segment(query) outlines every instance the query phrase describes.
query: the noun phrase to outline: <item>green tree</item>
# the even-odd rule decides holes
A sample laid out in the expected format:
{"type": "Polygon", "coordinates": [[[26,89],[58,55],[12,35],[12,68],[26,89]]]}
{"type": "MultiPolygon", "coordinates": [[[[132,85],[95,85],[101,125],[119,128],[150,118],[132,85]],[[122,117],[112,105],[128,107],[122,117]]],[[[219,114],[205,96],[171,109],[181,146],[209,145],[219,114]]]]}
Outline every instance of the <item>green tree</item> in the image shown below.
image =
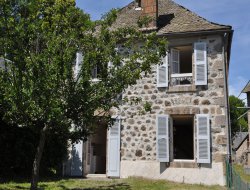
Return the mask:
{"type": "Polygon", "coordinates": [[[246,114],[247,109],[237,109],[237,107],[245,107],[245,103],[240,99],[232,95],[229,98],[230,110],[231,128],[231,132],[233,136],[236,132],[243,131],[247,131],[248,129],[248,125],[247,121],[246,116],[239,119],[238,118],[244,114],[245,112],[246,114]]]}
{"type": "Polygon", "coordinates": [[[109,29],[116,18],[116,11],[114,10],[104,16],[102,20],[95,23],[90,22],[89,16],[75,6],[75,0],[0,0],[0,57],[5,58],[4,69],[0,69],[0,87],[1,93],[0,108],[5,120],[11,124],[15,123],[20,127],[29,127],[40,132],[40,136],[33,164],[31,184],[31,189],[37,189],[40,164],[47,134],[64,131],[73,142],[85,138],[94,130],[87,126],[95,119],[94,112],[98,109],[108,113],[110,108],[117,105],[115,97],[127,87],[136,83],[137,79],[150,72],[152,64],[160,64],[160,57],[165,54],[166,42],[158,39],[155,33],[145,34],[132,28],[122,28],[114,31],[109,29]],[[76,77],[74,73],[75,59],[77,50],[84,53],[81,69],[76,77]],[[98,74],[99,82],[91,82],[91,70],[98,65],[98,74]],[[116,47],[123,43],[123,54],[120,54],[116,47]],[[113,63],[112,67],[107,68],[109,62],[113,63]],[[124,60],[124,53],[128,59],[124,60]]]}

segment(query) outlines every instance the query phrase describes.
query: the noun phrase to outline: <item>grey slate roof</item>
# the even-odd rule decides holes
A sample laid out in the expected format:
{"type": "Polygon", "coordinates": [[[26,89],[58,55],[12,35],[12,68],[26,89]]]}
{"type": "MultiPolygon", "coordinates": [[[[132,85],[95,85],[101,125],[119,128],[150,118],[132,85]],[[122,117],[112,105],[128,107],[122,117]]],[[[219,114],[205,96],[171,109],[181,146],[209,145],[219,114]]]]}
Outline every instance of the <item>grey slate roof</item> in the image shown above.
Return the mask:
{"type": "MultiPolygon", "coordinates": [[[[205,31],[216,30],[231,30],[231,26],[218,24],[216,23],[210,22],[194,13],[180,5],[171,0],[158,0],[159,17],[158,18],[158,34],[184,33],[189,32],[205,31]]],[[[135,3],[131,1],[131,3],[120,10],[116,21],[111,28],[114,30],[118,28],[128,26],[132,26],[138,28],[137,22],[141,14],[141,10],[135,10],[135,3]]]]}
{"type": "Polygon", "coordinates": [[[242,91],[244,93],[250,92],[250,80],[242,91]]]}
{"type": "Polygon", "coordinates": [[[233,150],[237,150],[243,142],[247,139],[248,135],[248,132],[237,132],[233,138],[233,147],[232,145],[233,150]]]}

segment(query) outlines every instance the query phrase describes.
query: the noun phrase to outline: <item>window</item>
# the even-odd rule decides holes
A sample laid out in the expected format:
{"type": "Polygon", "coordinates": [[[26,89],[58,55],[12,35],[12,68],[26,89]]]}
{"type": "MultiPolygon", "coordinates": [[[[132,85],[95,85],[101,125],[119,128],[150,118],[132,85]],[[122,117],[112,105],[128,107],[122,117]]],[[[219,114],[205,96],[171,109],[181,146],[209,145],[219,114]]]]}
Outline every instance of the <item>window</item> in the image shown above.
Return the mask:
{"type": "Polygon", "coordinates": [[[200,85],[207,85],[207,44],[204,42],[195,42],[197,43],[173,47],[166,53],[166,57],[162,58],[162,64],[157,67],[157,87],[164,87],[180,85],[193,85],[191,84],[200,85]]]}
{"type": "Polygon", "coordinates": [[[197,163],[210,163],[210,130],[209,115],[205,114],[198,114],[196,115],[172,115],[174,116],[166,115],[158,115],[156,120],[157,130],[157,158],[159,162],[170,162],[176,160],[196,160],[197,163]]]}
{"type": "Polygon", "coordinates": [[[135,0],[135,10],[141,10],[142,9],[141,6],[141,0],[135,0]]]}
{"type": "Polygon", "coordinates": [[[92,79],[97,79],[101,77],[99,77],[100,73],[100,67],[96,66],[92,69],[91,74],[92,79]]]}
{"type": "Polygon", "coordinates": [[[191,84],[192,82],[192,54],[193,50],[192,45],[186,45],[188,46],[183,46],[175,47],[171,49],[171,84],[174,85],[184,85],[191,84]]]}

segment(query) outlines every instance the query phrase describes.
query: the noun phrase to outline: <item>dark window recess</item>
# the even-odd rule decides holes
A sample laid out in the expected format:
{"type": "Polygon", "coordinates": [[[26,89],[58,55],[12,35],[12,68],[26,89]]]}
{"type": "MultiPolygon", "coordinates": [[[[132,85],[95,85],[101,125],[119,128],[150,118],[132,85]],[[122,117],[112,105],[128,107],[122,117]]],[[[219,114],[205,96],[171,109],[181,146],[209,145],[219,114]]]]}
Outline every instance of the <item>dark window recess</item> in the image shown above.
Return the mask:
{"type": "Polygon", "coordinates": [[[141,7],[141,0],[135,0],[136,4],[136,7],[141,7]]]}
{"type": "Polygon", "coordinates": [[[180,85],[191,84],[191,82],[190,81],[192,77],[188,76],[185,76],[185,74],[189,74],[192,73],[192,56],[193,50],[192,45],[188,45],[186,46],[180,46],[172,48],[171,53],[171,74],[184,74],[184,76],[175,79],[173,83],[175,85],[180,85]]]}
{"type": "Polygon", "coordinates": [[[96,66],[92,69],[91,74],[92,78],[100,78],[100,75],[99,77],[100,73],[100,68],[96,66]]]}
{"type": "Polygon", "coordinates": [[[181,46],[183,47],[179,47],[180,53],[180,73],[192,73],[192,53],[193,51],[192,46],[181,46]]]}
{"type": "Polygon", "coordinates": [[[193,160],[194,158],[194,140],[193,121],[193,117],[186,116],[188,117],[173,117],[173,153],[174,159],[178,159],[193,160]]]}

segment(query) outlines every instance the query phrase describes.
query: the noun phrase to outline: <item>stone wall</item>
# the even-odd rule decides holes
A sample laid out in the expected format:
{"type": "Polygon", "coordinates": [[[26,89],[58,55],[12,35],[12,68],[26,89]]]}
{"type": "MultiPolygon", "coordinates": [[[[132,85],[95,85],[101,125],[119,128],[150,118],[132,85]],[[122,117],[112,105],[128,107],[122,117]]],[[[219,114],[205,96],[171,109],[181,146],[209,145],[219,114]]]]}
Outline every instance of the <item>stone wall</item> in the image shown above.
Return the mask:
{"type": "Polygon", "coordinates": [[[225,185],[225,179],[223,173],[223,163],[212,163],[211,167],[189,168],[170,168],[172,167],[166,168],[166,167],[161,170],[161,163],[153,161],[135,161],[121,160],[121,178],[126,178],[130,176],[134,176],[147,178],[152,179],[157,179],[173,181],[181,183],[197,184],[212,185],[225,185]]]}
{"type": "MultiPolygon", "coordinates": [[[[141,160],[156,161],[156,115],[159,114],[211,114],[211,128],[212,160],[215,162],[222,162],[227,150],[226,119],[224,87],[223,64],[224,64],[222,50],[222,38],[218,36],[203,37],[202,40],[208,43],[208,85],[205,87],[196,87],[195,85],[183,86],[176,86],[165,88],[157,88],[156,83],[156,67],[152,67],[152,73],[147,75],[137,82],[137,84],[128,88],[122,96],[131,100],[135,98],[140,98],[143,100],[137,105],[131,105],[129,104],[121,106],[119,115],[123,118],[122,122],[121,139],[121,160],[125,160],[132,161],[141,160]],[[151,104],[152,111],[144,113],[143,105],[147,102],[151,104]]],[[[169,39],[169,45],[173,45],[198,42],[202,38],[186,38],[184,39],[169,39]]]]}

